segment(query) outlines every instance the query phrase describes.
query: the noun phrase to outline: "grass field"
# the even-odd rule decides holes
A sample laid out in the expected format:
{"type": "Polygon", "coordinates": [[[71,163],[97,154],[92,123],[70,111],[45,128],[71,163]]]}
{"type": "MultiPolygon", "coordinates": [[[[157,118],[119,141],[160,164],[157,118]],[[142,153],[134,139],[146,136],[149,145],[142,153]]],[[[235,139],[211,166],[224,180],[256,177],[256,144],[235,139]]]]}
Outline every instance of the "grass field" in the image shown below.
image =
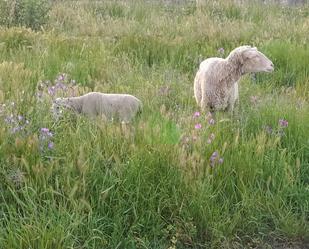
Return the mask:
{"type": "Polygon", "coordinates": [[[227,1],[208,1],[205,5],[196,7],[195,2],[178,3],[155,1],[55,1],[51,7],[47,22],[36,31],[22,27],[0,27],[0,248],[16,249],[27,248],[50,249],[71,248],[232,248],[309,248],[309,243],[309,27],[309,6],[289,8],[272,5],[240,5],[227,1]],[[199,110],[193,97],[193,80],[200,62],[207,57],[220,56],[225,57],[233,48],[247,44],[256,46],[274,62],[275,70],[272,74],[247,75],[240,82],[240,103],[237,115],[232,116],[228,113],[218,113],[213,120],[205,113],[193,116],[199,110]],[[50,110],[51,100],[57,96],[69,96],[93,91],[131,93],[143,101],[143,113],[128,128],[116,123],[95,122],[68,114],[58,122],[53,121],[50,110]]]}

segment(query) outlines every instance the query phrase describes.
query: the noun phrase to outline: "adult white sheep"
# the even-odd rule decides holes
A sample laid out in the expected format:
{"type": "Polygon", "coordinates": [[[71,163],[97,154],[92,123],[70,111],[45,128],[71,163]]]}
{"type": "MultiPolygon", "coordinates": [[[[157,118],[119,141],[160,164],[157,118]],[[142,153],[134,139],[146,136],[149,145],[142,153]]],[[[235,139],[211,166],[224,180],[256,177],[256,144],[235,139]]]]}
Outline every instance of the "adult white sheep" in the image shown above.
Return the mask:
{"type": "Polygon", "coordinates": [[[57,98],[53,103],[52,107],[52,111],[55,117],[58,118],[62,110],[62,107],[69,109],[77,113],[85,114],[87,116],[91,117],[95,117],[99,116],[105,120],[112,120],[117,117],[121,122],[125,123],[129,123],[136,114],[141,111],[142,107],[142,102],[134,96],[127,94],[106,94],[98,92],[91,92],[84,95],[77,97],[61,98],[57,98]]]}
{"type": "Polygon", "coordinates": [[[258,51],[256,47],[246,46],[240,46],[232,51],[227,58],[209,58],[201,62],[198,72],[196,74],[194,81],[194,93],[197,104],[204,110],[216,111],[217,110],[224,110],[228,109],[232,111],[234,107],[235,102],[238,101],[238,82],[243,74],[255,72],[271,72],[275,69],[272,61],[267,58],[264,54],[258,51]]]}

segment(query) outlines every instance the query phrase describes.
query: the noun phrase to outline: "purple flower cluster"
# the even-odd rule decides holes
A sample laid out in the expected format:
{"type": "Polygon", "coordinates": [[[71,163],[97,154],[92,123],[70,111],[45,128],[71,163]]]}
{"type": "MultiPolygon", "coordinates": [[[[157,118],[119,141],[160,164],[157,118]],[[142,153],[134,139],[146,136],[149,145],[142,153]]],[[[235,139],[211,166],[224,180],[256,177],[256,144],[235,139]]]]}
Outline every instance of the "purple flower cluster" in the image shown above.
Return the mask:
{"type": "Polygon", "coordinates": [[[218,52],[220,56],[223,56],[225,51],[223,47],[222,47],[218,49],[218,52]]]}
{"type": "Polygon", "coordinates": [[[54,144],[52,140],[53,136],[53,133],[47,128],[42,128],[41,127],[39,136],[40,148],[42,150],[44,150],[46,147],[51,150],[52,149],[54,148],[54,144]]]}
{"type": "MultiPolygon", "coordinates": [[[[187,146],[191,143],[189,142],[194,142],[198,141],[200,137],[201,137],[199,133],[200,133],[203,127],[208,127],[215,124],[215,121],[211,113],[208,113],[205,118],[207,120],[201,120],[202,116],[203,115],[199,112],[197,111],[193,113],[192,118],[194,121],[194,128],[191,132],[191,135],[188,136],[188,135],[183,136],[181,140],[181,144],[187,146]]],[[[215,138],[215,134],[214,133],[210,133],[209,138],[208,136],[207,143],[210,144],[211,144],[215,138]]]]}
{"type": "Polygon", "coordinates": [[[54,98],[58,95],[66,95],[73,96],[75,95],[73,87],[76,83],[76,81],[69,78],[67,74],[61,73],[56,78],[52,84],[49,80],[39,82],[38,87],[38,91],[36,95],[39,101],[43,101],[44,92],[48,92],[47,93],[50,97],[54,98]],[[71,92],[68,91],[71,90],[71,92]]]}
{"type": "Polygon", "coordinates": [[[201,117],[199,116],[201,115],[200,112],[195,112],[193,116],[195,118],[201,117]]]}
{"type": "Polygon", "coordinates": [[[212,114],[209,112],[208,113],[206,116],[206,120],[207,120],[209,125],[214,125],[215,123],[215,121],[212,114]]]}
{"type": "Polygon", "coordinates": [[[210,166],[213,167],[217,164],[222,164],[224,160],[223,158],[219,157],[219,153],[216,151],[214,151],[211,156],[209,160],[210,162],[210,166]]]}
{"type": "Polygon", "coordinates": [[[272,127],[269,125],[264,126],[265,132],[270,135],[276,135],[281,137],[282,136],[285,134],[284,131],[284,129],[288,127],[288,121],[284,119],[279,119],[278,124],[278,128],[276,129],[272,127]]]}
{"type": "Polygon", "coordinates": [[[14,134],[20,132],[26,131],[27,126],[30,124],[29,120],[28,120],[23,116],[19,114],[15,114],[11,112],[7,109],[5,109],[6,105],[4,103],[2,106],[1,112],[1,116],[4,117],[4,121],[9,129],[11,134],[14,134]]]}
{"type": "Polygon", "coordinates": [[[210,118],[208,122],[210,125],[214,125],[215,124],[215,120],[212,118],[211,119],[210,118]]]}
{"type": "MultiPolygon", "coordinates": [[[[209,125],[214,125],[215,123],[215,121],[211,113],[209,112],[206,116],[206,120],[209,125]]],[[[194,119],[197,119],[201,117],[201,113],[197,111],[197,112],[194,113],[193,116],[194,119]]],[[[194,127],[197,130],[201,129],[204,126],[200,123],[196,123],[194,127]]]]}
{"type": "Polygon", "coordinates": [[[195,125],[195,129],[201,129],[202,128],[202,124],[198,123],[196,124],[195,125]]]}
{"type": "Polygon", "coordinates": [[[279,119],[279,123],[278,121],[280,127],[284,128],[288,127],[288,121],[284,119],[279,119]]]}

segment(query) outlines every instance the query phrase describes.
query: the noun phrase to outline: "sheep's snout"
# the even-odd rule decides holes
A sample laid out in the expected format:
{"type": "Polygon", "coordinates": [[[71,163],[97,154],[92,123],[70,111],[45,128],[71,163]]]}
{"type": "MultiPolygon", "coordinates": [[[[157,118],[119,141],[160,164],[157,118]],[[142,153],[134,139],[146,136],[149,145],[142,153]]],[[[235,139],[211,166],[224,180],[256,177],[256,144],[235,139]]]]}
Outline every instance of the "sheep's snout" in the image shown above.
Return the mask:
{"type": "Polygon", "coordinates": [[[266,67],[265,71],[268,72],[273,72],[274,70],[274,65],[272,62],[266,67]]]}

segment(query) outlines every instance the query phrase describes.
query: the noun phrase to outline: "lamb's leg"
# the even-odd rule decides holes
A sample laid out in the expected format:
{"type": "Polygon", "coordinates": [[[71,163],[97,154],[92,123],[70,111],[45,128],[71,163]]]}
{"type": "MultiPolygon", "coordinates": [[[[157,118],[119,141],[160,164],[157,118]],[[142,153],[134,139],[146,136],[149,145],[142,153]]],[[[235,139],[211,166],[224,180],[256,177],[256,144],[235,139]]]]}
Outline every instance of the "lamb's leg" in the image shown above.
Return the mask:
{"type": "Polygon", "coordinates": [[[136,111],[134,111],[132,107],[126,106],[128,107],[124,107],[119,110],[118,109],[118,114],[119,122],[120,120],[122,124],[129,124],[133,116],[135,115],[136,111]]]}
{"type": "Polygon", "coordinates": [[[107,122],[108,120],[109,119],[105,116],[107,115],[101,114],[100,117],[103,122],[107,122]]]}

